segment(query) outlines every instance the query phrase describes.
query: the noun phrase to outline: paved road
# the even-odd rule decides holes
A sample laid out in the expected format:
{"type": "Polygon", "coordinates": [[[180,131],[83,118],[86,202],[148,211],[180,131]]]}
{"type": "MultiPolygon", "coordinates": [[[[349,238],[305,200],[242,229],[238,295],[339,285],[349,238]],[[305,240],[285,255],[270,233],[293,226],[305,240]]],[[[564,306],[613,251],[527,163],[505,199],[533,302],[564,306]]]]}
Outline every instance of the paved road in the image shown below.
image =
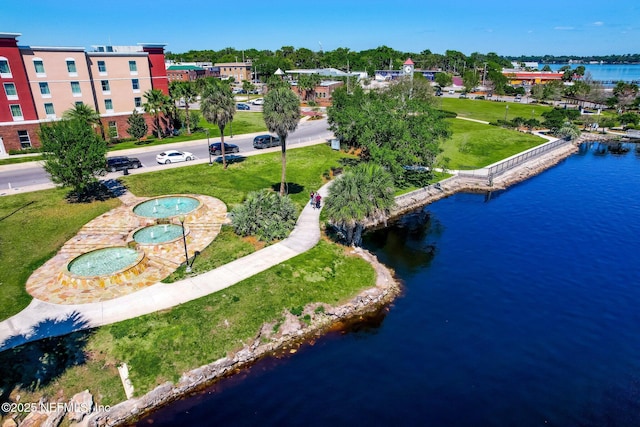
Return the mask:
{"type": "MultiPolygon", "coordinates": [[[[53,187],[49,176],[44,170],[40,162],[28,162],[24,163],[0,166],[0,195],[14,194],[19,191],[27,191],[53,187]]],[[[205,139],[140,148],[110,152],[108,156],[122,155],[139,157],[144,167],[137,172],[149,171],[149,167],[158,166],[155,156],[165,150],[174,149],[192,152],[197,159],[209,161],[208,148],[208,142],[213,143],[221,140],[218,138],[210,138],[209,142],[205,139]]],[[[296,131],[290,134],[287,140],[287,146],[292,147],[312,141],[322,142],[334,136],[329,130],[326,119],[310,121],[301,121],[296,131]]],[[[239,145],[241,155],[249,155],[260,151],[253,148],[252,143],[254,136],[265,132],[239,135],[225,137],[225,142],[239,145]]],[[[121,171],[112,174],[108,174],[106,178],[112,178],[123,175],[121,171]]],[[[191,163],[178,164],[182,166],[191,163]]]]}

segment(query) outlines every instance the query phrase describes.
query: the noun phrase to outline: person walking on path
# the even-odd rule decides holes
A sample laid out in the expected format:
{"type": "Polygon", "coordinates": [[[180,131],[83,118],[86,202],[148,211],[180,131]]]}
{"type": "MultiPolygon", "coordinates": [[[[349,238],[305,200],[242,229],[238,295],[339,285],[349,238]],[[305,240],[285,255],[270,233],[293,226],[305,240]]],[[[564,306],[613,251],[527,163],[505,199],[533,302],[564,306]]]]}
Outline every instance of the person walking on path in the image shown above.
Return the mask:
{"type": "Polygon", "coordinates": [[[320,209],[321,207],[321,195],[318,193],[316,193],[315,200],[315,208],[320,209]]]}
{"type": "Polygon", "coordinates": [[[311,191],[310,196],[310,204],[313,208],[315,205],[315,199],[316,193],[313,191],[311,191]]]}

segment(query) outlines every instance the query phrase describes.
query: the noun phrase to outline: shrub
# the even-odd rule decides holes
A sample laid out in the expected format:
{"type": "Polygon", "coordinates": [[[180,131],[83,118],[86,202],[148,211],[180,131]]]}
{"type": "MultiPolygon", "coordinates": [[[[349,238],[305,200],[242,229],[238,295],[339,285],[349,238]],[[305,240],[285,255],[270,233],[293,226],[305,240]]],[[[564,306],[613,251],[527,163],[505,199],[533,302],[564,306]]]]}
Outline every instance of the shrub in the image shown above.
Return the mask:
{"type": "Polygon", "coordinates": [[[261,191],[249,193],[245,202],[241,205],[233,209],[231,213],[232,224],[236,233],[242,236],[256,235],[260,240],[269,242],[278,239],[284,238],[290,233],[294,226],[296,221],[296,209],[289,196],[282,196],[270,190],[263,190],[261,191]]]}

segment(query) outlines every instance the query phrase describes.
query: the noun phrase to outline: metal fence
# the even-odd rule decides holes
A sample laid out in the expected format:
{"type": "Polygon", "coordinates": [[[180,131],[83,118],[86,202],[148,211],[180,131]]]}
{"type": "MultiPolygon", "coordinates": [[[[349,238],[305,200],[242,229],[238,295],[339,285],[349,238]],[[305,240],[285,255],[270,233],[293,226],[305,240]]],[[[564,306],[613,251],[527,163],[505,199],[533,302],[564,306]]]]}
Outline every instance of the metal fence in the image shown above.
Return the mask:
{"type": "Polygon", "coordinates": [[[559,139],[541,145],[509,158],[485,168],[469,171],[461,171],[457,174],[462,177],[493,180],[492,179],[509,170],[526,162],[532,159],[547,153],[553,150],[566,145],[571,144],[571,140],[559,139]]]}

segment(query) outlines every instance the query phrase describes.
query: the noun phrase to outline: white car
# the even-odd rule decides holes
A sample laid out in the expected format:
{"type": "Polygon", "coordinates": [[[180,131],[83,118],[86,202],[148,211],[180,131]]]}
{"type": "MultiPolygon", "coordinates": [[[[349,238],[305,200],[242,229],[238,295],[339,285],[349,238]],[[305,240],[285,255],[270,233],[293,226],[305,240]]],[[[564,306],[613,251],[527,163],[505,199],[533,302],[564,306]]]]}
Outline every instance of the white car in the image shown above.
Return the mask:
{"type": "Polygon", "coordinates": [[[168,164],[178,162],[190,161],[194,159],[193,153],[189,152],[183,152],[175,150],[168,150],[161,153],[156,156],[156,161],[161,164],[168,164]]]}
{"type": "Polygon", "coordinates": [[[253,106],[254,105],[263,105],[264,103],[264,99],[262,98],[258,98],[252,101],[253,106]]]}

